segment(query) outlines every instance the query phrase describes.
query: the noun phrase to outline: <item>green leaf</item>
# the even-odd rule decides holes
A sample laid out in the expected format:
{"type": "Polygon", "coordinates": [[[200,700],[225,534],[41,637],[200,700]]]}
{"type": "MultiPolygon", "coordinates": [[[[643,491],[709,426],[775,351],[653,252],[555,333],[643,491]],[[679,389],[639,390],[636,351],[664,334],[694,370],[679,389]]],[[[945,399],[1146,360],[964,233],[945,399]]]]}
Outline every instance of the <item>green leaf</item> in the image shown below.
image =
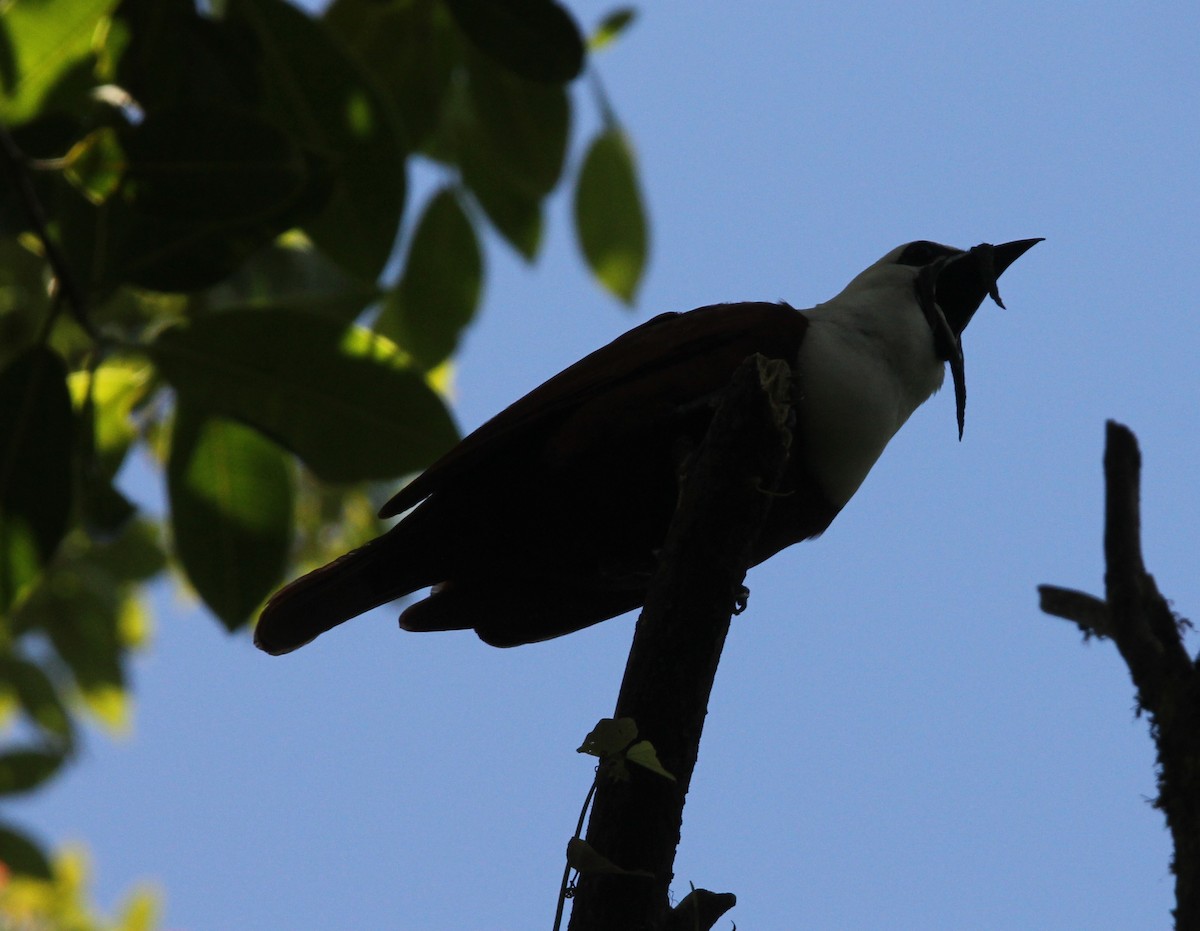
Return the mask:
{"type": "Polygon", "coordinates": [[[65,176],[90,201],[95,204],[102,203],[118,190],[126,167],[126,158],[119,141],[117,131],[111,127],[102,127],[87,135],[72,146],[65,157],[65,176]]]}
{"type": "Polygon", "coordinates": [[[153,888],[142,887],[136,890],[130,895],[123,906],[120,918],[112,931],[156,931],[162,927],[161,916],[163,909],[159,896],[153,888]]]}
{"type": "Polygon", "coordinates": [[[0,795],[12,795],[31,790],[48,780],[60,767],[66,758],[63,752],[43,750],[26,749],[0,752],[0,795]]]}
{"type": "Polygon", "coordinates": [[[475,155],[489,171],[511,179],[511,183],[532,196],[542,198],[555,188],[562,174],[569,135],[570,105],[566,92],[561,86],[537,84],[514,76],[478,54],[469,54],[467,58],[469,103],[472,116],[471,131],[459,156],[475,155]]]}
{"type": "Polygon", "coordinates": [[[250,424],[295,453],[321,478],[335,483],[390,478],[424,468],[457,440],[450,416],[410,358],[389,340],[356,326],[347,327],[314,315],[277,310],[261,311],[229,311],[164,331],[149,349],[160,370],[188,404],[250,424]]]}
{"type": "Polygon", "coordinates": [[[526,261],[532,261],[540,250],[543,228],[543,222],[540,197],[529,193],[513,183],[509,177],[492,173],[478,151],[469,155],[464,153],[461,166],[464,180],[496,230],[526,261]]]}
{"type": "Polygon", "coordinates": [[[177,406],[167,475],[173,533],[180,562],[199,595],[231,632],[244,624],[280,580],[285,569],[291,537],[294,490],[288,462],[278,448],[254,430],[224,419],[208,417],[184,401],[177,406]]]}
{"type": "Polygon", "coordinates": [[[160,528],[157,524],[146,520],[130,523],[116,539],[99,544],[90,545],[80,560],[92,570],[104,573],[108,576],[105,584],[110,588],[145,582],[164,570],[166,566],[166,557],[162,547],[160,528]]]}
{"type": "Polygon", "coordinates": [[[463,179],[497,230],[526,260],[532,260],[539,250],[542,230],[541,203],[561,178],[569,133],[570,105],[562,86],[536,84],[511,75],[477,52],[467,56],[468,80],[466,88],[457,88],[449,104],[444,146],[460,166],[463,179]]]}
{"type": "Polygon", "coordinates": [[[641,280],[647,257],[647,228],[632,155],[624,133],[613,127],[596,137],[589,148],[577,181],[574,205],[575,224],[581,248],[589,267],[604,286],[626,303],[632,303],[641,280]]]}
{"type": "Polygon", "coordinates": [[[577,751],[605,759],[617,756],[625,750],[637,736],[637,726],[632,718],[605,718],[600,720],[588,735],[577,751]]]}
{"type": "Polygon", "coordinates": [[[22,606],[15,620],[17,630],[44,630],[61,660],[65,663],[81,692],[86,693],[123,687],[124,680],[122,664],[123,650],[119,629],[121,594],[114,586],[114,580],[105,573],[97,573],[86,562],[75,561],[72,565],[55,569],[53,585],[39,586],[22,606]]]}
{"type": "Polygon", "coordinates": [[[318,182],[318,167],[279,129],[251,114],[232,110],[188,106],[162,111],[123,131],[121,140],[127,161],[123,194],[136,211],[145,214],[199,221],[258,224],[262,218],[281,217],[281,222],[268,225],[270,236],[287,227],[282,218],[293,216],[295,206],[309,196],[318,182]]]}
{"type": "Polygon", "coordinates": [[[476,46],[514,74],[531,81],[562,84],[574,79],[581,71],[585,48],[578,27],[568,11],[553,0],[447,0],[447,5],[457,24],[476,46]]]}
{"type": "Polygon", "coordinates": [[[458,40],[453,23],[439,3],[381,3],[376,0],[335,0],[325,11],[324,21],[364,72],[370,74],[398,112],[408,148],[415,151],[421,148],[438,124],[458,53],[458,40]]]}
{"type": "Polygon", "coordinates": [[[0,122],[11,125],[22,123],[36,116],[51,90],[67,72],[90,55],[94,35],[101,21],[116,4],[116,0],[16,0],[5,5],[0,23],[0,122]]]}
{"type": "Polygon", "coordinates": [[[26,660],[11,656],[0,657],[0,688],[10,689],[26,716],[48,736],[62,742],[64,748],[69,747],[73,739],[72,721],[53,683],[40,667],[26,660]]]}
{"type": "MultiPolygon", "coordinates": [[[[29,122],[11,129],[10,134],[17,150],[28,160],[58,159],[78,141],[82,131],[76,119],[65,113],[55,113],[45,116],[39,115],[29,122]]],[[[22,189],[5,169],[4,182],[0,184],[0,236],[7,237],[33,230],[34,225],[22,189]]],[[[59,192],[68,188],[60,172],[30,169],[24,172],[24,179],[32,190],[34,200],[42,206],[44,215],[52,220],[56,217],[59,192]]],[[[39,274],[40,303],[45,303],[47,299],[45,284],[39,274]]],[[[2,24],[0,26],[0,41],[3,37],[2,24]]],[[[39,257],[39,269],[45,262],[39,257]]],[[[0,13],[0,25],[4,18],[0,13]]]]}
{"type": "MultiPolygon", "coordinates": [[[[21,354],[40,341],[45,318],[50,308],[46,285],[44,261],[23,247],[14,239],[0,239],[0,372],[21,354]]],[[[0,216],[4,205],[0,204],[0,216]]]]}
{"type": "Polygon", "coordinates": [[[612,11],[604,17],[588,40],[588,50],[594,53],[604,48],[616,40],[635,20],[637,11],[632,7],[621,7],[612,11]]]}
{"type": "Polygon", "coordinates": [[[61,358],[49,349],[35,346],[21,354],[0,375],[0,612],[8,610],[54,554],[68,526],[72,495],[73,414],[66,384],[66,368],[61,358]]]}
{"type": "Polygon", "coordinates": [[[629,870],[619,867],[610,860],[597,852],[585,841],[578,837],[574,837],[569,840],[567,848],[567,862],[570,867],[580,873],[622,875],[653,877],[652,873],[645,870],[629,870]]]}
{"type": "Polygon", "coordinates": [[[38,844],[25,834],[6,824],[0,823],[0,862],[13,873],[43,880],[53,879],[53,869],[47,857],[38,844]]]}
{"type": "Polygon", "coordinates": [[[93,371],[80,371],[70,374],[69,383],[79,421],[79,466],[81,471],[79,488],[83,519],[90,532],[107,535],[119,531],[137,510],[114,485],[114,481],[137,434],[132,415],[134,407],[142,401],[153,386],[154,367],[143,359],[110,359],[93,371]]]}
{"type": "Polygon", "coordinates": [[[663,767],[652,744],[647,740],[642,740],[630,746],[626,752],[625,756],[628,761],[635,763],[672,781],[676,781],[676,777],[663,767]]]}
{"type": "Polygon", "coordinates": [[[211,285],[229,274],[244,259],[280,233],[314,213],[328,193],[327,176],[321,164],[278,129],[247,112],[201,107],[164,110],[121,132],[121,143],[128,160],[121,192],[97,205],[78,195],[62,197],[57,218],[65,257],[97,302],[119,284],[127,282],[161,291],[187,291],[211,285]]]}
{"type": "Polygon", "coordinates": [[[81,414],[91,406],[94,415],[93,448],[107,475],[112,476],[119,470],[137,433],[132,417],[133,410],[146,396],[153,384],[153,368],[144,359],[131,357],[108,358],[93,371],[80,371],[70,374],[68,381],[74,402],[81,414]]]}
{"type": "Polygon", "coordinates": [[[66,537],[45,584],[36,586],[11,618],[13,633],[43,632],[69,671],[88,706],[109,725],[119,725],[128,706],[124,698],[124,662],[128,650],[145,642],[145,618],[133,596],[135,585],[161,572],[166,564],[157,525],[144,521],[130,521],[112,542],[97,542],[78,529],[66,537]]]}
{"type": "Polygon", "coordinates": [[[229,0],[226,21],[245,25],[255,34],[261,48],[265,95],[262,111],[332,165],[333,189],[322,211],[303,228],[330,257],[366,281],[375,281],[390,255],[401,218],[405,193],[404,151],[393,112],[366,74],[344,53],[325,26],[283,0],[229,0]]]}
{"type": "Polygon", "coordinates": [[[477,308],[482,287],[483,271],[482,257],[474,230],[452,190],[444,188],[431,199],[417,225],[402,277],[397,287],[390,293],[375,327],[377,332],[390,338],[412,354],[425,370],[432,370],[454,351],[461,331],[471,320],[477,308]]]}
{"type": "Polygon", "coordinates": [[[382,296],[382,291],[373,284],[351,275],[314,248],[310,240],[297,230],[254,254],[230,276],[192,299],[192,307],[200,311],[236,308],[287,309],[322,315],[345,324],[352,322],[369,306],[382,296]]]}
{"type": "Polygon", "coordinates": [[[253,33],[242,25],[199,15],[194,0],[123,0],[115,12],[105,48],[106,55],[116,61],[114,82],[133,96],[142,112],[151,116],[192,102],[218,109],[252,110],[263,94],[260,73],[261,53],[253,33]]]}

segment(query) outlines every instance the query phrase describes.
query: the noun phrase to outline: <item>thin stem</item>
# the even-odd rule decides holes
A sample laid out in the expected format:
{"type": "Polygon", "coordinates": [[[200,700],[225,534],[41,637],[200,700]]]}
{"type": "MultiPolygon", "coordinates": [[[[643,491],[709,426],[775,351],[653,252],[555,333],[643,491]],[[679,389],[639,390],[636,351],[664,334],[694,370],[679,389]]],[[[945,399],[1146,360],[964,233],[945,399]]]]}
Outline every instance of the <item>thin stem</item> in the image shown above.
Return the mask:
{"type": "MultiPolygon", "coordinates": [[[[573,839],[581,838],[587,813],[595,794],[599,780],[601,766],[597,765],[593,782],[586,796],[582,807],[573,839]]],[[[571,869],[569,860],[565,866],[559,894],[553,931],[560,931],[571,869]]]]}
{"type": "MultiPolygon", "coordinates": [[[[49,232],[45,211],[30,180],[28,170],[29,161],[20,149],[6,127],[0,124],[0,154],[19,194],[34,234],[41,244],[45,257],[53,272],[58,291],[80,327],[96,342],[100,342],[100,336],[88,315],[86,299],[57,243],[49,232]]],[[[50,319],[57,314],[57,302],[50,319]]]]}

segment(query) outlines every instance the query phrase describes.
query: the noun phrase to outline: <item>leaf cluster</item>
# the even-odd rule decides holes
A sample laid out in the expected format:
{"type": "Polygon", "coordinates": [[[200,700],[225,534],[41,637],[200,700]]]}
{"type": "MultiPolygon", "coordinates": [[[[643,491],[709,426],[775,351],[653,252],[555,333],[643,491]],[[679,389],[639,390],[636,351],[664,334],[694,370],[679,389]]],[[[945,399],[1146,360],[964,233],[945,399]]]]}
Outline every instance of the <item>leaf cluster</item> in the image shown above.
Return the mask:
{"type": "MultiPolygon", "coordinates": [[[[483,234],[489,227],[528,261],[539,255],[548,194],[571,181],[580,250],[599,284],[631,302],[644,270],[648,239],[632,153],[594,73],[592,87],[603,125],[571,173],[572,81],[587,67],[589,50],[572,15],[553,0],[336,0],[317,18],[282,0],[235,0],[198,6],[191,0],[10,0],[0,21],[0,482],[0,714],[6,729],[0,753],[0,797],[42,786],[73,754],[81,709],[113,728],[128,723],[128,655],[148,638],[149,620],[139,593],[149,581],[173,570],[229,630],[241,629],[290,570],[317,563],[380,532],[373,486],[422,469],[458,439],[444,396],[456,347],[479,307],[485,276],[483,234]],[[129,477],[160,473],[166,481],[166,509],[131,498],[129,477]],[[409,176],[420,161],[441,180],[423,204],[409,204],[409,176]]],[[[0,824],[0,861],[17,873],[49,879],[53,869],[38,845],[13,826],[0,824]]],[[[602,23],[594,46],[610,42],[632,19],[624,9],[602,23]]]]}
{"type": "Polygon", "coordinates": [[[676,781],[676,777],[663,767],[650,740],[638,740],[638,726],[631,717],[601,718],[576,751],[599,758],[594,778],[582,806],[574,835],[568,840],[565,867],[562,879],[553,928],[557,931],[561,926],[566,899],[573,897],[575,885],[571,878],[572,871],[577,876],[585,873],[650,878],[654,875],[644,870],[630,870],[617,865],[593,848],[582,836],[587,813],[597,790],[603,780],[626,782],[630,779],[627,763],[632,762],[667,780],[676,781]]]}
{"type": "Polygon", "coordinates": [[[150,931],[161,926],[159,897],[154,890],[144,887],[137,888],[127,896],[116,918],[111,921],[98,914],[89,901],[90,870],[86,856],[80,849],[69,849],[55,857],[54,863],[48,866],[48,877],[40,878],[22,874],[0,877],[0,915],[5,929],[56,929],[60,931],[150,931]]]}

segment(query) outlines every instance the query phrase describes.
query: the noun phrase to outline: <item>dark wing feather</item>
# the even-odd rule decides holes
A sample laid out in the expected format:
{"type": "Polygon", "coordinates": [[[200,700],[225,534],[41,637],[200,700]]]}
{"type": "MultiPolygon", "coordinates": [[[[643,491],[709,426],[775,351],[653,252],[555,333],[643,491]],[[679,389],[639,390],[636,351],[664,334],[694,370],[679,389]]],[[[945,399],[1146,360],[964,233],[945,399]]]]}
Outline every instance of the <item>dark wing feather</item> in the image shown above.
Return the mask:
{"type": "Polygon", "coordinates": [[[513,445],[528,441],[532,437],[550,437],[557,425],[595,399],[607,399],[613,395],[641,396],[653,402],[675,403],[674,394],[686,392],[689,385],[704,386],[703,391],[718,391],[728,382],[738,362],[756,352],[794,364],[808,319],[786,303],[745,302],[705,306],[685,313],[664,313],[633,329],[554,376],[475,430],[392,498],[380,511],[380,517],[390,517],[409,509],[453,479],[490,462],[513,445]]]}

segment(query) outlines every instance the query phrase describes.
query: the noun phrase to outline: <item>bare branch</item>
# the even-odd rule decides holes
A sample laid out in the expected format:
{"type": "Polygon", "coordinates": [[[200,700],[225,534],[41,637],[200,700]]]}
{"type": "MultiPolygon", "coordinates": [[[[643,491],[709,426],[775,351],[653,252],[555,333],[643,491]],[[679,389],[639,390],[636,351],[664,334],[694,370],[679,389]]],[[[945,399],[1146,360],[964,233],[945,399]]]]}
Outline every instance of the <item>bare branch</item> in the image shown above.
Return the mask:
{"type": "Polygon", "coordinates": [[[1144,566],[1140,534],[1140,453],[1132,431],[1110,420],[1106,428],[1105,471],[1105,600],[1073,590],[1044,585],[1039,587],[1043,611],[1074,621],[1086,633],[1112,638],[1131,672],[1141,710],[1147,712],[1158,753],[1159,773],[1157,807],[1164,812],[1175,846],[1176,902],[1175,917],[1177,929],[1200,928],[1200,676],[1184,645],[1181,632],[1184,623],[1177,618],[1144,566]]]}
{"type": "Polygon", "coordinates": [[[1041,584],[1038,588],[1040,599],[1040,608],[1046,613],[1074,622],[1087,637],[1094,636],[1105,638],[1112,638],[1111,620],[1107,603],[1093,596],[1076,590],[1041,584]]]}
{"type": "MultiPolygon", "coordinates": [[[[623,931],[671,927],[668,894],[681,827],[683,804],[697,757],[702,728],[724,640],[739,601],[754,542],[762,528],[786,459],[790,435],[790,371],[786,364],[754,356],[739,368],[700,447],[688,462],[677,510],[665,543],[661,563],[637,625],[615,716],[634,718],[640,735],[652,742],[663,765],[677,778],[674,782],[647,772],[631,772],[629,781],[600,784],[586,835],[589,845],[625,870],[649,870],[653,879],[583,873],[579,881],[570,924],[571,931],[623,931]]],[[[733,895],[688,898],[688,927],[706,928],[734,903],[733,895]]]]}

